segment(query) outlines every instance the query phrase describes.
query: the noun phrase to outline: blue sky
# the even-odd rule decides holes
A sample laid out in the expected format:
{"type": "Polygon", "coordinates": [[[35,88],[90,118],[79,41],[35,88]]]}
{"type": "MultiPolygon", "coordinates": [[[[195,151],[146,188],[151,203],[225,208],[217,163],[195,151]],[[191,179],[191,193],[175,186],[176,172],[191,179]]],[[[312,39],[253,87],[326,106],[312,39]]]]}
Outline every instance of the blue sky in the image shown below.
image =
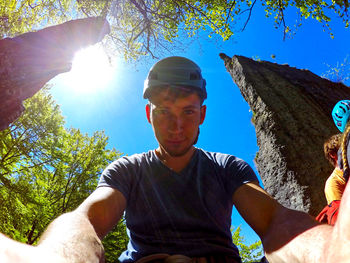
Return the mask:
{"type": "MultiPolygon", "coordinates": [[[[238,55],[285,64],[302,69],[308,69],[316,74],[321,75],[329,69],[328,65],[334,66],[338,63],[342,62],[349,53],[350,33],[338,19],[331,24],[335,38],[331,39],[329,35],[318,22],[308,19],[297,32],[294,38],[283,41],[283,35],[281,29],[274,29],[273,19],[266,19],[263,10],[256,8],[253,12],[252,17],[245,31],[237,33],[233,40],[217,45],[203,38],[187,47],[185,52],[166,54],[184,56],[196,62],[202,69],[203,76],[207,81],[208,98],[206,102],[207,108],[207,116],[202,128],[197,146],[207,150],[233,154],[245,160],[256,170],[253,160],[258,150],[254,127],[251,122],[251,113],[248,106],[224,66],[223,62],[219,57],[219,53],[223,52],[230,56],[238,55]],[[270,58],[273,53],[277,58],[270,58]]],[[[97,85],[95,90],[82,92],[67,81],[67,74],[62,74],[51,81],[53,97],[60,106],[68,127],[72,126],[90,134],[98,130],[104,130],[109,139],[109,148],[114,147],[122,153],[130,155],[134,153],[144,152],[158,147],[151,128],[146,119],[144,109],[146,102],[142,97],[143,82],[150,67],[156,61],[150,60],[145,63],[134,65],[124,63],[122,59],[117,58],[109,83],[105,85],[97,85]]],[[[231,224],[236,227],[242,224],[242,232],[248,242],[256,241],[258,238],[235,212],[231,224]]]]}

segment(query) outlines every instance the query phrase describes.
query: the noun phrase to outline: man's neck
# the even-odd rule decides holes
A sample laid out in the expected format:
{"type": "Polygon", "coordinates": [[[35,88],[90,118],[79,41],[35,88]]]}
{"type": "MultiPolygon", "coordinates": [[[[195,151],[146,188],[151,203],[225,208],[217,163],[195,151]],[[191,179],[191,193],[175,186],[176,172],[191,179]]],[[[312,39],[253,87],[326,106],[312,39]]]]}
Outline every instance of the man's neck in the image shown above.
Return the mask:
{"type": "Polygon", "coordinates": [[[160,147],[155,150],[156,153],[158,157],[163,163],[164,164],[171,169],[176,172],[179,172],[183,170],[187,165],[190,161],[196,149],[193,145],[186,153],[180,156],[172,156],[168,154],[165,150],[160,147]]]}

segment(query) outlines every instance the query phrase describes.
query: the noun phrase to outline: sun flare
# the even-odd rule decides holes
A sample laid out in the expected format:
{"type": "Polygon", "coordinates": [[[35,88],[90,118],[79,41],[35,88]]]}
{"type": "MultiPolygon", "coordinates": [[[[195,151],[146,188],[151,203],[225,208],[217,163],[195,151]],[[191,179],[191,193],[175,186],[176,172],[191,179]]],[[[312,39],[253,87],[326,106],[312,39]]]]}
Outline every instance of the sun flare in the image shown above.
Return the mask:
{"type": "Polygon", "coordinates": [[[78,93],[95,93],[107,87],[107,85],[111,82],[113,75],[113,70],[114,68],[111,64],[108,57],[105,52],[102,46],[98,45],[94,45],[79,51],[75,54],[72,64],[72,69],[67,75],[67,83],[71,88],[74,91],[78,93]]]}

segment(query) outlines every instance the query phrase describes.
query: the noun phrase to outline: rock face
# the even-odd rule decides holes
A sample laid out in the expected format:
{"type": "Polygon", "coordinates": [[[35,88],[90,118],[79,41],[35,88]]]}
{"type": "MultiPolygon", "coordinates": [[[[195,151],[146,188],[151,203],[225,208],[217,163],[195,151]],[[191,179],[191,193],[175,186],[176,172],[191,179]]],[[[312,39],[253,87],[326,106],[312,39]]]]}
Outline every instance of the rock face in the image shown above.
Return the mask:
{"type": "Polygon", "coordinates": [[[256,166],[264,184],[266,190],[285,206],[307,212],[316,216],[326,204],[323,190],[325,181],[333,169],[323,155],[323,143],[330,136],[339,132],[332,121],[331,112],[334,106],[340,99],[350,99],[350,88],[340,83],[335,83],[320,77],[307,70],[301,70],[285,65],[281,65],[264,61],[258,62],[248,58],[240,56],[229,57],[224,54],[220,54],[228,71],[252,110],[259,150],[255,159],[256,166]]]}
{"type": "Polygon", "coordinates": [[[26,33],[13,38],[7,38],[0,40],[0,130],[7,128],[9,124],[19,117],[24,109],[22,101],[32,96],[47,82],[52,78],[59,74],[70,70],[74,52],[80,48],[99,42],[109,31],[109,26],[107,20],[100,18],[88,18],[70,21],[56,26],[49,27],[39,31],[26,33]]]}

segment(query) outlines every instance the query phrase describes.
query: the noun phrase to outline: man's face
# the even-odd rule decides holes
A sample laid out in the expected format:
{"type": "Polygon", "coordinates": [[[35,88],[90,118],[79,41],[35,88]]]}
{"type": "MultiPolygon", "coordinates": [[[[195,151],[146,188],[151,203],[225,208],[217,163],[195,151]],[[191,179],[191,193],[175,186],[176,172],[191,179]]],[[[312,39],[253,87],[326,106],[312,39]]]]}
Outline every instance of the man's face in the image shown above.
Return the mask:
{"type": "Polygon", "coordinates": [[[193,146],[193,144],[197,137],[199,125],[203,123],[205,116],[206,106],[201,106],[199,96],[196,94],[191,94],[186,97],[174,99],[169,97],[167,89],[157,94],[152,97],[152,103],[146,106],[147,119],[151,123],[157,140],[162,151],[164,151],[171,156],[176,157],[186,154],[193,146]]]}

